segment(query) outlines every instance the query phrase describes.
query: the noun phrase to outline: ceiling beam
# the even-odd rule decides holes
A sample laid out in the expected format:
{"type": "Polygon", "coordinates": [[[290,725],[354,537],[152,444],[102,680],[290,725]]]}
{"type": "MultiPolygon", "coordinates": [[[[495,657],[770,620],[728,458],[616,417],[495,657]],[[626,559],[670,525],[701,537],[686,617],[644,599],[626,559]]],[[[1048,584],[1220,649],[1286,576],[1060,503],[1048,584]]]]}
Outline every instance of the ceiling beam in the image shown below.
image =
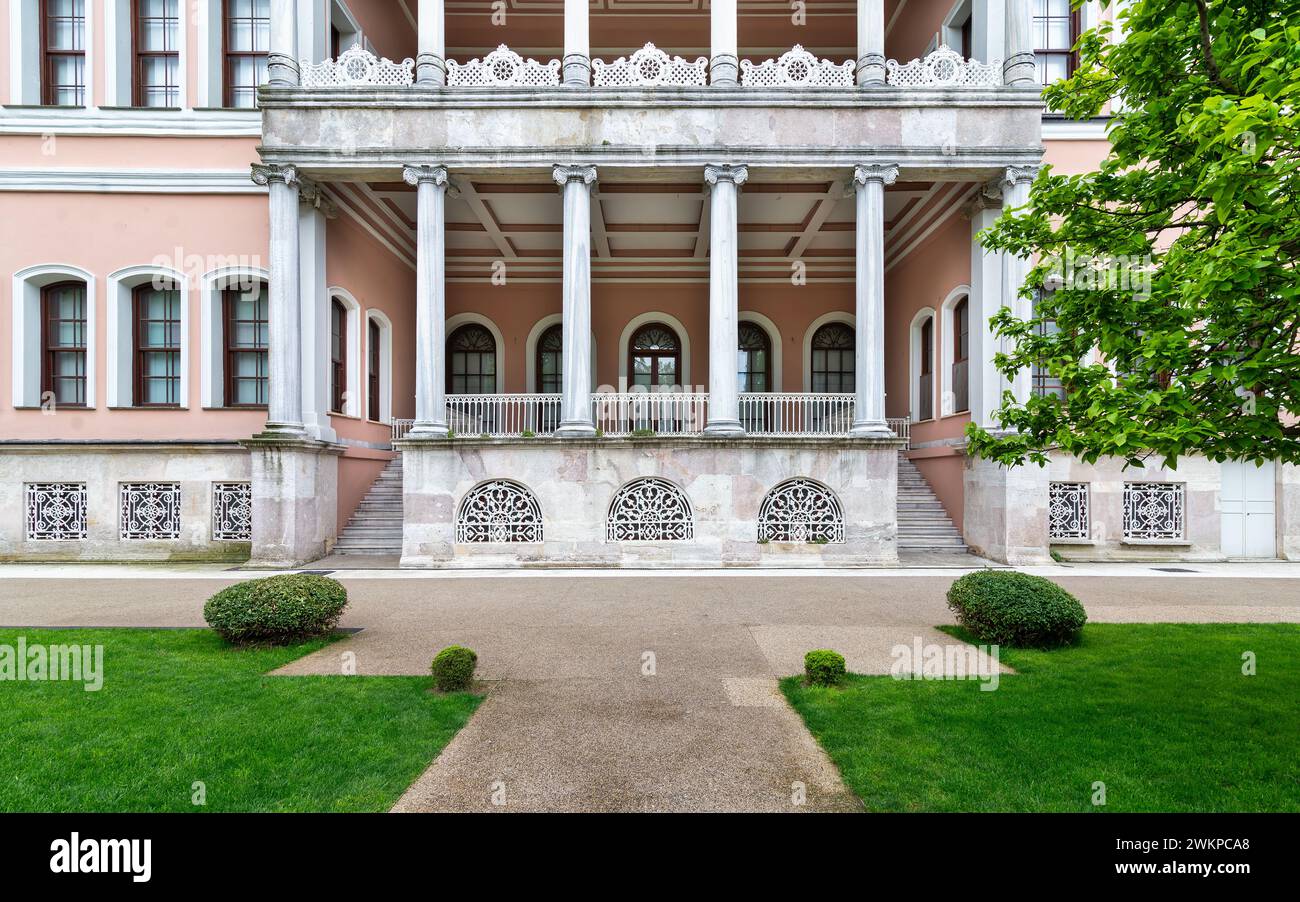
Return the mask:
{"type": "Polygon", "coordinates": [[[456,186],[460,190],[461,197],[469,206],[482,225],[500,254],[507,260],[516,260],[519,256],[513,245],[502,231],[495,218],[478,193],[475,186],[469,179],[457,181],[456,186]]]}

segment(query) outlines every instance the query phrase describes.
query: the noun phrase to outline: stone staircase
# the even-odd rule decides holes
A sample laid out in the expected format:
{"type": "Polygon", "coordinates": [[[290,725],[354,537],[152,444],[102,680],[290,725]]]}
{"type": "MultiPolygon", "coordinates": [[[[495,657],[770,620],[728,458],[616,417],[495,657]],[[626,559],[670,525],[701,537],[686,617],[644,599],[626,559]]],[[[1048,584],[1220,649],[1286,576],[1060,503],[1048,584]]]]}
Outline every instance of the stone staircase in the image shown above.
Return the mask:
{"type": "Polygon", "coordinates": [[[402,459],[399,454],[381,472],[357,507],[334,547],[333,553],[343,555],[400,555],[402,548],[403,507],[402,492],[402,459]]]}
{"type": "Polygon", "coordinates": [[[898,496],[897,500],[898,548],[899,553],[918,552],[947,552],[960,554],[969,552],[959,529],[954,525],[937,497],[915,464],[900,453],[898,464],[898,496]]]}

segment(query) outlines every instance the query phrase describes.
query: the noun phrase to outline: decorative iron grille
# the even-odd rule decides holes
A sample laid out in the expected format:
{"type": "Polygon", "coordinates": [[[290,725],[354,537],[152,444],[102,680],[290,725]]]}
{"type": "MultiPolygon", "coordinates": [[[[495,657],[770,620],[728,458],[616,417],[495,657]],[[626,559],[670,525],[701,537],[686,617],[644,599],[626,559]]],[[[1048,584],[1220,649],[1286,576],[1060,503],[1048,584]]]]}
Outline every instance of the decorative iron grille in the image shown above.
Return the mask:
{"type": "Polygon", "coordinates": [[[87,535],[87,491],[85,483],[27,483],[25,487],[26,515],[26,537],[30,540],[57,540],[84,539],[87,535]]]}
{"type": "Polygon", "coordinates": [[[507,480],[494,480],[475,487],[462,500],[457,521],[457,541],[463,543],[529,543],[543,541],[543,519],[537,499],[526,487],[507,480]]]}
{"type": "Polygon", "coordinates": [[[1049,540],[1075,539],[1088,539],[1090,535],[1090,492],[1088,483],[1051,482],[1049,489],[1049,540]]]}
{"type": "Polygon", "coordinates": [[[229,541],[251,541],[252,498],[251,483],[244,482],[213,483],[213,494],[212,501],[213,517],[212,534],[214,540],[229,541]]]}
{"type": "Polygon", "coordinates": [[[149,482],[145,483],[120,483],[120,538],[125,540],[138,539],[169,539],[178,538],[180,534],[180,483],[149,482]]]}
{"type": "Polygon", "coordinates": [[[1184,484],[1178,483],[1141,482],[1125,482],[1123,496],[1123,534],[1125,539],[1144,540],[1182,540],[1185,533],[1185,497],[1184,484]]]}
{"type": "Polygon", "coordinates": [[[844,517],[839,500],[831,490],[812,480],[797,478],[780,483],[767,494],[760,509],[758,524],[758,540],[765,541],[815,543],[843,543],[845,539],[844,517]]]}
{"type": "Polygon", "coordinates": [[[618,491],[611,502],[607,522],[607,540],[612,541],[686,541],[694,538],[693,516],[689,502],[680,489],[663,479],[648,477],[632,481],[618,491]]]}

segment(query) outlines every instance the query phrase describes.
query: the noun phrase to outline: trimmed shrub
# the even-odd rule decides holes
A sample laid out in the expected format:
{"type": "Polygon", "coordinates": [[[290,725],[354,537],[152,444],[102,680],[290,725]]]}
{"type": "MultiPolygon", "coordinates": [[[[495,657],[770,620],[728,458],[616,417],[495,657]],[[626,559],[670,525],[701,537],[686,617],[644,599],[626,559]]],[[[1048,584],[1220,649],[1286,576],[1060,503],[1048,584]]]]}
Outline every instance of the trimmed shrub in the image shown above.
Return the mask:
{"type": "Polygon", "coordinates": [[[1076,642],[1086,621],[1086,614],[1078,599],[1049,579],[1011,571],[985,570],[965,575],[954,582],[947,593],[948,605],[957,616],[960,624],[980,640],[992,644],[1041,648],[1052,648],[1076,642]]]}
{"type": "Polygon", "coordinates": [[[436,655],[432,662],[431,668],[436,688],[443,692],[464,691],[470,687],[476,666],[478,656],[472,649],[456,645],[445,648],[436,655]]]}
{"type": "Polygon", "coordinates": [[[241,645],[255,644],[280,645],[329,634],[333,631],[347,604],[347,591],[338,581],[314,574],[289,574],[251,580],[228,587],[215,594],[205,604],[204,617],[211,628],[229,642],[241,645]]]}
{"type": "Polygon", "coordinates": [[[838,684],[846,673],[846,665],[845,658],[835,651],[822,649],[808,652],[804,658],[806,678],[809,684],[817,686],[833,686],[838,684]]]}

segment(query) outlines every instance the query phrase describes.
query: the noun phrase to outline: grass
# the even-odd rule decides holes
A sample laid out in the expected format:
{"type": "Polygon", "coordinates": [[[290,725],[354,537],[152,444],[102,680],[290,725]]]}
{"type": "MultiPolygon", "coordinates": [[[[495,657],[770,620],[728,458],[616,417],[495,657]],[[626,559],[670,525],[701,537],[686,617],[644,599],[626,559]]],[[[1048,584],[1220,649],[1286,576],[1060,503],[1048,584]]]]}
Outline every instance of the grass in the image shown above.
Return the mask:
{"type": "Polygon", "coordinates": [[[849,675],[842,688],[813,688],[794,677],[781,681],[784,693],[869,811],[1300,811],[1300,707],[1300,627],[1287,624],[1089,624],[1078,646],[1047,652],[1004,648],[1000,658],[1018,674],[1004,674],[996,691],[980,692],[976,681],[897,681],[887,676],[849,675]],[[1098,810],[1092,803],[1094,781],[1105,782],[1106,805],[1098,810]],[[1244,676],[1242,654],[1256,654],[1257,676],[1244,676]]]}
{"type": "Polygon", "coordinates": [[[482,698],[466,693],[443,695],[429,693],[432,677],[314,676],[274,677],[266,673],[329,644],[324,639],[283,648],[233,649],[208,630],[26,630],[0,629],[0,644],[15,646],[20,635],[31,645],[103,644],[103,689],[93,693],[72,682],[0,682],[0,811],[380,811],[387,810],[469,719],[482,698]],[[206,806],[192,802],[195,781],[205,784],[206,806]]]}

